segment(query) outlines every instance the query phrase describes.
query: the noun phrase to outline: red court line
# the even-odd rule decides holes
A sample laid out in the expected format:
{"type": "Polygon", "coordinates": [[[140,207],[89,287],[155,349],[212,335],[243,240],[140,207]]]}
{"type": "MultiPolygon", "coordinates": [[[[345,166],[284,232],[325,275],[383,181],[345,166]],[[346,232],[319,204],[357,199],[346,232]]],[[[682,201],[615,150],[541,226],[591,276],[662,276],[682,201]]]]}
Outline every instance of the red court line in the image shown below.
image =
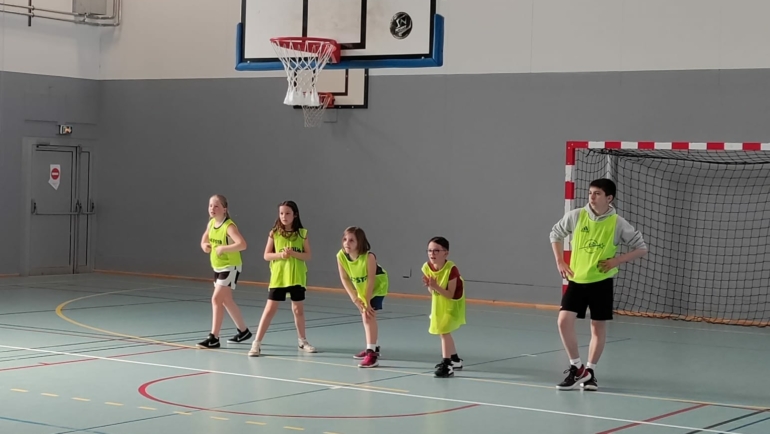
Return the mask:
{"type": "MultiPolygon", "coordinates": [[[[667,417],[686,412],[699,408],[704,407],[710,404],[700,404],[690,407],[689,407],[672,412],[657,416],[652,418],[646,419],[642,422],[653,422],[667,417]]],[[[598,434],[608,434],[617,432],[626,429],[642,425],[642,423],[633,423],[597,433],[598,434]]]]}
{"type": "Polygon", "coordinates": [[[328,416],[314,415],[278,414],[269,414],[246,412],[232,411],[201,407],[177,403],[160,399],[150,394],[147,390],[151,385],[165,381],[207,374],[211,372],[197,372],[195,373],[161,378],[142,384],[137,391],[146,398],[163,404],[196,410],[236,415],[270,417],[293,418],[316,419],[370,419],[397,418],[432,415],[446,413],[475,407],[479,404],[474,404],[458,407],[428,412],[405,414],[354,416],[338,416],[332,415],[328,416]]]}
{"type": "MultiPolygon", "coordinates": [[[[54,366],[75,363],[92,361],[97,360],[101,360],[101,358],[85,358],[81,359],[58,362],[48,363],[42,362],[38,364],[7,368],[0,369],[0,372],[33,368],[54,366]]],[[[121,358],[133,356],[150,354],[181,350],[186,348],[171,348],[173,349],[168,349],[125,354],[105,357],[103,357],[108,359],[121,358]]]]}

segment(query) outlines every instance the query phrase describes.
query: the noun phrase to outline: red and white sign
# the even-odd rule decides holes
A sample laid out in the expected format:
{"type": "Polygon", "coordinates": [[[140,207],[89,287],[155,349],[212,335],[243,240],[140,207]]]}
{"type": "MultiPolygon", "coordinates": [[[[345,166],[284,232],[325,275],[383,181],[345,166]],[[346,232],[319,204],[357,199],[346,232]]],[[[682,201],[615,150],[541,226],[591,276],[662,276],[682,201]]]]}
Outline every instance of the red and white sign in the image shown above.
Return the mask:
{"type": "Polygon", "coordinates": [[[61,172],[61,168],[59,164],[51,164],[49,172],[49,179],[48,183],[57,191],[60,184],[61,172]]]}

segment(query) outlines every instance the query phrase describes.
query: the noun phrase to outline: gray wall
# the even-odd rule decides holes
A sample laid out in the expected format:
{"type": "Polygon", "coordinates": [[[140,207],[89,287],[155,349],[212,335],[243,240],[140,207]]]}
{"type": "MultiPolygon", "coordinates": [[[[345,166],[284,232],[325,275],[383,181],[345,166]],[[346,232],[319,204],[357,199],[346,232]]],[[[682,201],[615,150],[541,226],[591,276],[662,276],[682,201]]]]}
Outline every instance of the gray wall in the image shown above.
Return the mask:
{"type": "Polygon", "coordinates": [[[23,211],[29,209],[29,205],[22,203],[21,193],[21,154],[23,137],[55,137],[58,123],[65,122],[74,126],[73,139],[96,139],[100,85],[99,81],[6,72],[0,72],[0,202],[4,205],[0,215],[0,227],[5,228],[3,247],[0,251],[0,274],[16,274],[20,272],[20,249],[21,241],[18,231],[12,229],[20,226],[23,211]]]}
{"type": "Polygon", "coordinates": [[[208,277],[211,273],[207,258],[197,246],[207,220],[207,197],[217,192],[229,197],[232,214],[250,244],[245,257],[244,280],[267,281],[269,268],[261,258],[267,233],[277,215],[277,203],[290,198],[298,202],[303,222],[308,227],[314,254],[309,273],[309,285],[339,286],[334,259],[344,227],[357,224],[366,230],[382,265],[391,273],[391,291],[423,293],[418,277],[429,237],[443,235],[451,241],[451,255],[469,281],[469,297],[530,302],[558,303],[561,280],[556,272],[547,233],[563,211],[564,148],[566,140],[693,140],[770,141],[770,72],[760,70],[512,75],[376,76],[370,80],[370,109],[339,112],[339,122],[305,130],[301,113],[283,105],[285,79],[244,79],[107,81],[102,83],[101,108],[102,145],[97,168],[100,209],[96,265],[103,269],[208,277]]]}

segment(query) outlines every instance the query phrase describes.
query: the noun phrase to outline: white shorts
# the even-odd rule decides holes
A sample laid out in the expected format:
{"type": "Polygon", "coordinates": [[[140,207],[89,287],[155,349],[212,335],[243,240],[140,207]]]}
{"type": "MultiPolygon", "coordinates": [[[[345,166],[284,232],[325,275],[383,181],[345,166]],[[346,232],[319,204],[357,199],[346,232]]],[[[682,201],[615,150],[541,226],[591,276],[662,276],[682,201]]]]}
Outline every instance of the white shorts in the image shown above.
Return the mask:
{"type": "Polygon", "coordinates": [[[234,266],[227,267],[223,269],[214,271],[214,284],[220,286],[224,286],[229,287],[234,290],[236,286],[239,276],[242,270],[242,265],[234,266]]]}

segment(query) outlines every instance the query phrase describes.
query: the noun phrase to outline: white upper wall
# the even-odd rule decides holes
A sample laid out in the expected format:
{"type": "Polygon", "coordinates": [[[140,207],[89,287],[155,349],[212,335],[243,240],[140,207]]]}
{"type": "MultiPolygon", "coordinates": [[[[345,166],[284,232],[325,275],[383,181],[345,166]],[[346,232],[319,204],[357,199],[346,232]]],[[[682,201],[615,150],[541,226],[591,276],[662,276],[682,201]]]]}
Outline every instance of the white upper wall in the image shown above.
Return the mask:
{"type": "MultiPolygon", "coordinates": [[[[92,79],[98,79],[100,62],[99,29],[95,27],[38,18],[33,18],[31,28],[26,17],[0,12],[0,70],[14,72],[92,79]]],[[[72,11],[72,0],[33,0],[33,5],[42,8],[67,11],[72,11]]],[[[3,3],[27,5],[27,0],[4,0],[3,3]]],[[[23,10],[0,5],[0,10],[23,12],[23,10]]]]}
{"type": "MultiPolygon", "coordinates": [[[[439,69],[371,70],[374,75],[397,74],[426,74],[560,72],[754,68],[770,68],[770,27],[764,22],[770,14],[770,0],[438,0],[438,11],[446,17],[445,66],[439,69]]],[[[235,71],[235,26],[240,20],[241,0],[131,0],[124,3],[124,23],[116,39],[102,38],[102,79],[239,77],[266,75],[279,76],[283,73],[247,73],[235,71]]]]}
{"type": "MultiPolygon", "coordinates": [[[[439,12],[446,17],[445,64],[443,68],[372,70],[373,75],[400,74],[455,74],[705,69],[770,68],[770,28],[765,22],[770,13],[770,0],[438,0],[439,12]]],[[[0,13],[0,70],[84,78],[127,79],[202,78],[266,76],[283,76],[282,72],[256,73],[235,72],[235,33],[241,10],[241,0],[125,0],[123,4],[123,24],[118,28],[98,28],[38,19],[28,28],[26,18],[0,13]]],[[[73,0],[32,0],[39,7],[70,10],[73,0]]],[[[26,4],[27,0],[5,0],[18,4],[26,4]]]]}
{"type": "MultiPolygon", "coordinates": [[[[254,75],[235,72],[236,52],[236,25],[240,20],[241,0],[125,0],[123,4],[122,23],[118,32],[104,34],[101,43],[102,64],[101,79],[151,79],[241,77],[254,75]]],[[[272,76],[281,76],[277,72],[272,76]]]]}
{"type": "MultiPolygon", "coordinates": [[[[765,24],[770,12],[770,1],[764,0],[536,0],[530,12],[533,18],[525,22],[531,33],[531,58],[528,69],[523,58],[509,58],[506,63],[509,68],[535,72],[664,70],[766,68],[770,67],[770,28],[765,24]]],[[[523,11],[533,5],[532,0],[506,0],[511,6],[523,11]]],[[[493,19],[499,23],[502,18],[493,19]]]]}

